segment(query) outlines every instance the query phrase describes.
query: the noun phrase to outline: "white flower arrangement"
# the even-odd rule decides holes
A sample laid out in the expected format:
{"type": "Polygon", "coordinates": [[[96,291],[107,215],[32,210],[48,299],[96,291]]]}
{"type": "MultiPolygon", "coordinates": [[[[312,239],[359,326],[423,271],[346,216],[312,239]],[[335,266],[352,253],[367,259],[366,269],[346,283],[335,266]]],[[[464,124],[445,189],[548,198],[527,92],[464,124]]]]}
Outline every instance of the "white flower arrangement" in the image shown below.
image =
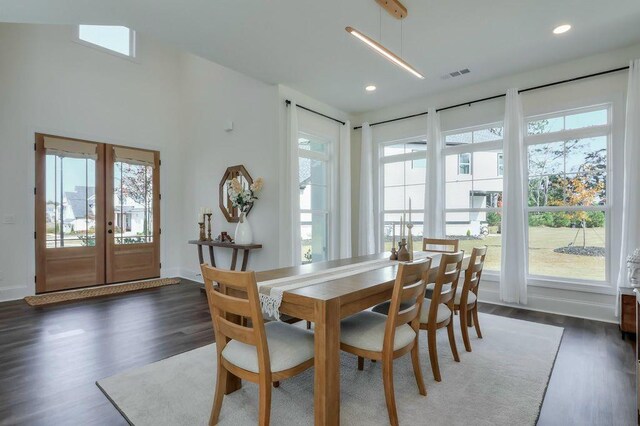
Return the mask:
{"type": "Polygon", "coordinates": [[[264,183],[263,178],[257,178],[248,188],[244,188],[243,186],[237,178],[233,178],[228,185],[228,194],[233,206],[239,209],[241,213],[246,213],[251,207],[256,200],[258,200],[257,194],[262,190],[264,183]]]}

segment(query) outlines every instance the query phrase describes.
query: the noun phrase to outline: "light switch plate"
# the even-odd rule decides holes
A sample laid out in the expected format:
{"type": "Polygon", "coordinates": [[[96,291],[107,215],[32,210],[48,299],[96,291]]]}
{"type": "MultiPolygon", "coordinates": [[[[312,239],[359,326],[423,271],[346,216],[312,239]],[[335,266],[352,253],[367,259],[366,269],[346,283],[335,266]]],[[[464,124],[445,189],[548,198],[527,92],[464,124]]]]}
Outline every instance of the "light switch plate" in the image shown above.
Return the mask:
{"type": "Polygon", "coordinates": [[[12,214],[8,214],[3,216],[3,223],[6,224],[15,224],[16,217],[12,214]]]}

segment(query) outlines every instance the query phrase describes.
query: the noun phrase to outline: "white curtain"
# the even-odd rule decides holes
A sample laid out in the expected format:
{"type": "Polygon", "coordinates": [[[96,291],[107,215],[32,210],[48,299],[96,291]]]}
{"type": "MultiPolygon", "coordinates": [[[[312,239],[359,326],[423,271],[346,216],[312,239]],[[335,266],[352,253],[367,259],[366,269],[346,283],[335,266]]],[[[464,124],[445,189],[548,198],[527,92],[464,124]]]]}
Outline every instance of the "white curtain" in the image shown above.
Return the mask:
{"type": "MultiPolygon", "coordinates": [[[[626,259],[636,248],[640,247],[640,171],[638,167],[638,161],[640,157],[640,58],[630,62],[627,96],[625,128],[624,153],[623,213],[620,260],[620,265],[617,283],[618,287],[629,287],[630,285],[627,279],[627,270],[626,259]]],[[[616,316],[618,309],[616,305],[616,316]]]]}
{"type": "Polygon", "coordinates": [[[442,147],[442,138],[440,126],[440,119],[439,115],[434,108],[429,108],[427,116],[427,141],[428,145],[426,153],[427,159],[426,183],[425,188],[424,227],[424,237],[437,238],[441,238],[445,236],[444,223],[444,186],[442,147]]]}
{"type": "Polygon", "coordinates": [[[521,100],[517,89],[508,89],[506,96],[504,127],[504,168],[502,226],[502,261],[500,283],[500,298],[502,302],[527,304],[526,264],[525,209],[526,201],[524,191],[524,159],[523,116],[521,100]]]}
{"type": "Polygon", "coordinates": [[[351,167],[350,158],[351,143],[350,139],[351,131],[351,125],[349,120],[346,124],[341,126],[340,130],[339,153],[339,182],[338,186],[339,192],[339,214],[340,218],[339,253],[339,258],[347,258],[352,256],[351,221],[351,167]]]}
{"type": "Polygon", "coordinates": [[[373,199],[373,172],[372,133],[369,123],[364,122],[362,127],[361,162],[359,194],[359,215],[358,254],[363,255],[372,254],[376,252],[375,245],[373,199]]]}
{"type": "Polygon", "coordinates": [[[298,153],[298,116],[296,103],[292,102],[287,109],[288,110],[287,121],[287,138],[284,151],[284,155],[287,161],[287,166],[284,171],[285,179],[281,219],[281,231],[282,240],[280,248],[280,258],[282,266],[293,266],[301,264],[300,208],[299,160],[298,153]]]}

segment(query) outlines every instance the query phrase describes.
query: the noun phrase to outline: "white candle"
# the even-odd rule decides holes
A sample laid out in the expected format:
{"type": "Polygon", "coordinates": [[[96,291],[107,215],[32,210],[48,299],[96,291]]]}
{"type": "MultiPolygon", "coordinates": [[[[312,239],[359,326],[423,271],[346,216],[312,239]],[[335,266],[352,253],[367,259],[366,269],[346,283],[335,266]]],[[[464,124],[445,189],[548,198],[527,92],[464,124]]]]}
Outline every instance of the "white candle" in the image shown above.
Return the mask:
{"type": "Polygon", "coordinates": [[[411,216],[411,209],[412,211],[411,204],[411,199],[409,196],[409,223],[412,223],[411,216]]]}
{"type": "Polygon", "coordinates": [[[407,212],[403,213],[402,231],[402,237],[404,238],[406,234],[405,233],[404,227],[406,226],[406,213],[407,212]]]}
{"type": "Polygon", "coordinates": [[[392,250],[395,246],[395,222],[392,222],[392,250]]]}
{"type": "Polygon", "coordinates": [[[198,217],[197,222],[200,223],[204,222],[203,218],[203,214],[202,213],[198,213],[198,217]]]}

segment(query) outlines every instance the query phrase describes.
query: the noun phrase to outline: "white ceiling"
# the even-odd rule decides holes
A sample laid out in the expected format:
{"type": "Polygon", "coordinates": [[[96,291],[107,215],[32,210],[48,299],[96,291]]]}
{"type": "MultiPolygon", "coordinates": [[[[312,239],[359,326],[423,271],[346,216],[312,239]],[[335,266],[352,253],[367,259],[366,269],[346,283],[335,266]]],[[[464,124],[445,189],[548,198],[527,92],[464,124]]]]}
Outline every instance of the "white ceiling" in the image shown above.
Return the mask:
{"type": "MultiPolygon", "coordinates": [[[[368,49],[343,29],[350,25],[377,39],[380,35],[380,12],[375,0],[115,0],[0,0],[0,21],[67,24],[84,23],[125,25],[268,83],[280,83],[348,112],[361,112],[386,106],[435,92],[572,59],[640,42],[640,0],[405,0],[409,13],[403,24],[403,57],[427,77],[420,80],[391,64],[368,49]],[[551,29],[562,23],[571,23],[574,29],[561,36],[554,36],[551,29]],[[445,80],[440,76],[464,68],[472,69],[470,75],[445,80]],[[374,83],[379,89],[373,93],[364,92],[364,86],[374,83]]],[[[401,23],[382,12],[382,43],[400,54],[401,23]]]]}

